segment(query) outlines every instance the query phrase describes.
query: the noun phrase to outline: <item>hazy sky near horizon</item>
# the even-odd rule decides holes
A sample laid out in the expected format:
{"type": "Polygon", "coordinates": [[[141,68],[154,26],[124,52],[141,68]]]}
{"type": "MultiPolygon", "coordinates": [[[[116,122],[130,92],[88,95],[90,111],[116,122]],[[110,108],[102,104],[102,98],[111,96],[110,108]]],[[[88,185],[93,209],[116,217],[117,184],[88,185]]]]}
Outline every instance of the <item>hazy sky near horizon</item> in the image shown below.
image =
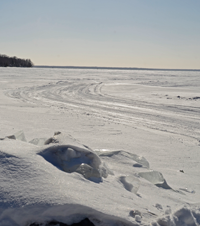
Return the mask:
{"type": "Polygon", "coordinates": [[[76,66],[100,66],[123,67],[173,68],[190,69],[200,69],[200,0],[90,0],[0,0],[0,54],[5,54],[11,56],[16,56],[22,58],[30,58],[35,65],[76,66]]]}

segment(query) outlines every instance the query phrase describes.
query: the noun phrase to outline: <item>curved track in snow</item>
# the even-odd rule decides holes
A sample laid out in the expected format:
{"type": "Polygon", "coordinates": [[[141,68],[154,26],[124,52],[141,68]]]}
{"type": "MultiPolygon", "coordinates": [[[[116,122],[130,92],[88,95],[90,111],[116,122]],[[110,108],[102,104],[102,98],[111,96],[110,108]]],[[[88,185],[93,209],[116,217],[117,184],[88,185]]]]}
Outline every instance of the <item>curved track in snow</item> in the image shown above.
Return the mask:
{"type": "MultiPolygon", "coordinates": [[[[84,79],[82,80],[64,80],[47,84],[45,85],[20,88],[6,92],[6,95],[13,98],[17,98],[25,102],[55,108],[62,112],[69,109],[72,109],[80,114],[86,114],[89,116],[104,118],[105,120],[109,120],[135,127],[139,126],[185,135],[198,139],[200,132],[200,109],[199,105],[190,104],[192,99],[186,99],[186,98],[181,101],[176,97],[172,103],[169,99],[174,99],[172,98],[167,98],[168,95],[154,95],[150,92],[143,93],[140,89],[147,90],[151,90],[152,86],[141,84],[134,84],[131,80],[127,82],[122,80],[116,81],[107,80],[102,82],[84,79]]],[[[198,98],[192,101],[200,102],[198,98]]]]}

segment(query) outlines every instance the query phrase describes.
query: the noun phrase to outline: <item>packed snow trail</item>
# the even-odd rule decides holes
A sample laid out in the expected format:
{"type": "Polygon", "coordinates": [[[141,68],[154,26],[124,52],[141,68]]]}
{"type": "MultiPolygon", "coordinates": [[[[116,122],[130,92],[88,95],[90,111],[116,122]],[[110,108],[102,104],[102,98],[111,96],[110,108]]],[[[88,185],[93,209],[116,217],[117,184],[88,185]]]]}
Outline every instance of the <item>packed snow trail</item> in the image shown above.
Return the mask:
{"type": "MultiPolygon", "coordinates": [[[[91,76],[91,71],[86,70],[87,73],[79,74],[80,79],[75,79],[71,71],[67,71],[60,81],[55,81],[41,85],[16,88],[5,92],[7,96],[21,100],[26,102],[54,108],[62,112],[72,109],[76,111],[80,114],[84,113],[94,117],[98,117],[118,123],[125,124],[134,127],[144,127],[192,137],[198,140],[200,136],[200,106],[199,81],[188,84],[187,76],[182,72],[174,72],[173,80],[171,81],[171,75],[168,74],[160,76],[160,71],[156,75],[146,74],[142,75],[140,71],[130,71],[123,74],[122,71],[115,71],[115,73],[107,73],[107,78],[103,77],[104,70],[99,72],[95,76],[91,76]],[[167,80],[171,82],[163,82],[162,80],[167,80]],[[159,77],[159,83],[157,80],[159,77]]],[[[192,75],[197,76],[198,72],[190,72],[192,75]]]]}

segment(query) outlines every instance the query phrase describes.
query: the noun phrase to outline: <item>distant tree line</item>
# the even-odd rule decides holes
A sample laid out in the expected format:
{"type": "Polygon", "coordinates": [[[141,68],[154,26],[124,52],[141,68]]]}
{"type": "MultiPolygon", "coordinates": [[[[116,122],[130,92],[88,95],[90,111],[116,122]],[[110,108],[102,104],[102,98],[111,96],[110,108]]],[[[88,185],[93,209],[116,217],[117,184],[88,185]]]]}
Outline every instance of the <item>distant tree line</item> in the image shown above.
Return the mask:
{"type": "Polygon", "coordinates": [[[5,55],[1,55],[0,53],[0,67],[32,67],[33,65],[33,64],[30,59],[21,59],[14,56],[15,57],[9,57],[5,55]]]}

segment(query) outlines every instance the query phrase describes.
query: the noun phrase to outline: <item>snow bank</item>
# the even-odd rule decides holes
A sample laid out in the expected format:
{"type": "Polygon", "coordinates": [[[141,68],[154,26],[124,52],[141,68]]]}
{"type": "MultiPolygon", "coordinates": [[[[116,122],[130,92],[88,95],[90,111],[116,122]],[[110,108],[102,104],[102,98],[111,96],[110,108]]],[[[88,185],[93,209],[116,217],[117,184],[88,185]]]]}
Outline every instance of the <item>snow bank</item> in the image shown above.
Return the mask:
{"type": "MultiPolygon", "coordinates": [[[[16,134],[0,139],[0,225],[5,226],[30,226],[31,224],[42,225],[52,221],[68,224],[77,223],[87,218],[96,226],[112,226],[147,225],[160,226],[198,226],[200,223],[200,209],[198,205],[186,206],[172,212],[170,206],[163,206],[163,202],[168,202],[169,198],[174,199],[178,197],[180,199],[186,197],[184,191],[177,191],[172,189],[167,183],[161,172],[150,169],[150,164],[144,157],[122,150],[118,151],[92,150],[71,137],[56,133],[53,137],[46,139],[43,144],[35,142],[25,142],[25,137],[22,131],[16,134]],[[153,201],[157,204],[152,205],[153,201]]],[[[190,195],[195,195],[187,192],[190,195]]]]}
{"type": "Polygon", "coordinates": [[[1,167],[0,174],[0,225],[5,226],[26,226],[35,223],[46,223],[54,220],[68,224],[76,223],[87,218],[96,225],[133,225],[130,221],[124,218],[123,214],[119,214],[119,211],[113,211],[110,207],[110,201],[106,201],[111,193],[105,193],[105,188],[100,185],[104,178],[108,176],[106,169],[98,156],[89,149],[85,148],[78,143],[77,146],[71,145],[67,145],[53,144],[41,147],[20,140],[10,139],[0,140],[0,163],[1,167]],[[96,178],[101,178],[101,183],[99,185],[92,181],[99,182],[96,178]]]}

